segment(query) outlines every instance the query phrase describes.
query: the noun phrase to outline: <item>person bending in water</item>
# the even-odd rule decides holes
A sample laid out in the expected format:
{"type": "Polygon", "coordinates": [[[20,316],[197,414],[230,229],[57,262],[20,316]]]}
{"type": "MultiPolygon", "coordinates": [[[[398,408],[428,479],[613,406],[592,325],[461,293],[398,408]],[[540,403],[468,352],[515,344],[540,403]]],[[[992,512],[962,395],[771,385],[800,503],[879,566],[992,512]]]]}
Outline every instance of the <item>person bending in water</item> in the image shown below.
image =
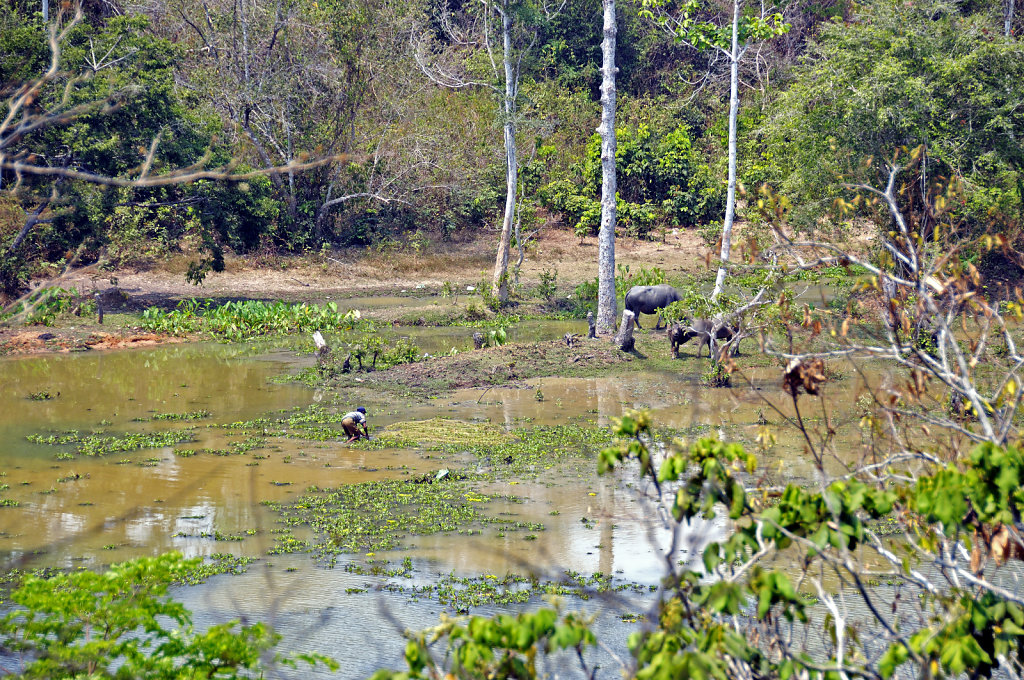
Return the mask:
{"type": "Polygon", "coordinates": [[[346,414],[341,421],[344,430],[350,437],[345,443],[356,441],[362,436],[369,440],[365,414],[367,410],[363,407],[359,407],[354,411],[346,414]],[[362,425],[362,433],[359,432],[359,425],[362,425]]]}

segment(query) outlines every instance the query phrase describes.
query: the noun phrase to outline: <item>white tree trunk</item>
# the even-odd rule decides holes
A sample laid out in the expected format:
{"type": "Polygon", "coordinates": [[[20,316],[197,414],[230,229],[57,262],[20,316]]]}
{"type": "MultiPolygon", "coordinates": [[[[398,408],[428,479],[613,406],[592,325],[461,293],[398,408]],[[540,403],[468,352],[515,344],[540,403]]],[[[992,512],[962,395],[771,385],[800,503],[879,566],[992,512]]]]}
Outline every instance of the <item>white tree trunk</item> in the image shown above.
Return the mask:
{"type": "Polygon", "coordinates": [[[601,153],[602,173],[601,216],[598,262],[599,279],[597,329],[598,334],[614,334],[617,311],[615,284],[615,231],[617,218],[616,205],[617,182],[615,157],[616,153],[615,115],[616,103],[616,79],[615,54],[617,34],[615,0],[604,0],[603,39],[602,43],[603,65],[603,77],[601,89],[602,117],[598,130],[602,139],[601,153]]]}
{"type": "Polygon", "coordinates": [[[728,180],[726,213],[722,233],[722,242],[720,254],[720,265],[711,299],[716,300],[722,292],[730,255],[732,232],[735,214],[736,173],[738,100],[738,66],[741,55],[738,39],[738,27],[741,4],[741,0],[734,0],[734,11],[732,31],[732,46],[730,54],[731,73],[728,152],[728,180]]]}
{"type": "Polygon", "coordinates": [[[1005,37],[1010,37],[1012,29],[1012,24],[1015,11],[1015,0],[1007,0],[1007,9],[1004,21],[1004,31],[1005,37]]]}
{"type": "Polygon", "coordinates": [[[505,80],[504,112],[504,137],[507,161],[506,179],[507,183],[505,208],[502,229],[498,246],[492,288],[492,293],[502,304],[508,301],[508,287],[507,274],[511,234],[515,212],[517,184],[516,132],[514,118],[517,81],[512,52],[512,19],[507,2],[502,15],[503,39],[503,60],[505,80]]]}

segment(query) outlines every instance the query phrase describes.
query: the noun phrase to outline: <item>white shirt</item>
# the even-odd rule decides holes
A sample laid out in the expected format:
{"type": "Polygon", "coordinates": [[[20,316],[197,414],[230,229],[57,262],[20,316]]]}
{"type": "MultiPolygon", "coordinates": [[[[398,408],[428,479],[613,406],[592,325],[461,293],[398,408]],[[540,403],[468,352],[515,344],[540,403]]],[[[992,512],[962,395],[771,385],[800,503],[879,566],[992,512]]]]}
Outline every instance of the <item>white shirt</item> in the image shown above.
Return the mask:
{"type": "Polygon", "coordinates": [[[366,419],[364,414],[358,411],[354,411],[346,414],[342,419],[352,419],[356,423],[365,423],[366,419]]]}

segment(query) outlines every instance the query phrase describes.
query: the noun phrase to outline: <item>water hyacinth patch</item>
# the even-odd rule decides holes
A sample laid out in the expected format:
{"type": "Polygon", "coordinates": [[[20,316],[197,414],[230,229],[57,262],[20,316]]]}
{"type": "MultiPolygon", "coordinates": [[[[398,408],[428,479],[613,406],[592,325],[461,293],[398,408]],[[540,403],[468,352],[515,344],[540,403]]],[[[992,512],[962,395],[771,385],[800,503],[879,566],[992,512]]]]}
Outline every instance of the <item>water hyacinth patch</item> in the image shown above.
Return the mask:
{"type": "Polygon", "coordinates": [[[193,585],[203,583],[212,576],[223,574],[230,574],[239,575],[245,573],[248,569],[248,565],[255,561],[253,557],[231,555],[227,553],[215,553],[208,556],[202,561],[188,569],[180,576],[177,582],[182,584],[193,585]]]}
{"type": "Polygon", "coordinates": [[[647,589],[643,585],[625,582],[613,585],[611,577],[598,572],[586,577],[571,571],[566,571],[561,579],[542,579],[534,575],[507,574],[503,576],[491,575],[468,577],[459,577],[451,573],[441,578],[436,584],[409,588],[410,592],[422,597],[436,598],[439,603],[451,606],[460,611],[468,610],[470,606],[493,605],[507,605],[527,602],[536,597],[547,595],[574,596],[586,600],[596,594],[629,589],[639,593],[647,589]]]}
{"type": "MultiPolygon", "coordinates": [[[[379,586],[382,591],[407,594],[414,600],[430,599],[461,612],[466,612],[472,607],[495,605],[506,606],[525,603],[546,596],[576,597],[584,601],[601,594],[629,592],[635,595],[650,593],[651,586],[624,580],[617,581],[611,576],[598,572],[586,576],[567,569],[561,577],[547,578],[532,574],[507,573],[503,575],[485,574],[470,576],[459,576],[453,573],[442,575],[434,584],[412,585],[391,581],[379,586]]],[[[408,579],[413,577],[410,560],[406,558],[401,567],[392,567],[385,561],[375,562],[369,569],[355,564],[346,565],[347,572],[365,575],[408,579]]]]}
{"type": "Polygon", "coordinates": [[[310,332],[318,330],[349,330],[357,328],[371,329],[371,324],[362,320],[357,310],[339,311],[336,303],[330,301],[324,305],[271,303],[255,300],[230,302],[215,307],[212,300],[199,301],[195,299],[182,300],[174,311],[165,311],[157,307],[151,307],[142,313],[142,327],[147,330],[178,335],[205,333],[222,340],[237,341],[274,333],[310,332]]]}

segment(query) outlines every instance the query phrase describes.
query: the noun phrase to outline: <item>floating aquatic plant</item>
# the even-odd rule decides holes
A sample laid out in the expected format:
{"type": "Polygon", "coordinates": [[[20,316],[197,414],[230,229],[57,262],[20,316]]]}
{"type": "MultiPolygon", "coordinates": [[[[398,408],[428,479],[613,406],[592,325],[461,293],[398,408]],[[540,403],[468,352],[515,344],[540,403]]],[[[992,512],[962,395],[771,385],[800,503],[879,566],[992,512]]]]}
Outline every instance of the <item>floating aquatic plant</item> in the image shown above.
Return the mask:
{"type": "Polygon", "coordinates": [[[153,432],[130,433],[120,436],[111,436],[94,434],[82,435],[75,430],[58,435],[41,436],[37,434],[29,435],[25,438],[30,442],[47,445],[59,445],[76,444],[76,453],[89,456],[101,456],[111,453],[132,451],[144,448],[162,448],[195,439],[191,430],[172,430],[153,432]]]}
{"type": "MultiPolygon", "coordinates": [[[[464,482],[452,478],[433,484],[412,480],[390,480],[360,483],[325,492],[310,494],[288,504],[268,502],[269,506],[277,510],[288,527],[308,526],[318,538],[313,547],[314,555],[332,562],[337,554],[382,551],[396,548],[406,536],[457,531],[483,519],[478,503],[470,503],[464,498],[470,487],[464,482]]],[[[287,536],[289,547],[297,547],[297,543],[287,536]]],[[[488,496],[476,494],[482,500],[491,500],[488,496]]]]}
{"type": "Polygon", "coordinates": [[[144,310],[142,317],[142,327],[147,330],[182,335],[202,332],[222,340],[238,341],[273,333],[311,332],[318,330],[332,330],[373,329],[371,322],[361,319],[357,310],[340,312],[336,303],[330,302],[324,305],[272,303],[255,300],[230,302],[215,307],[212,300],[200,301],[192,299],[181,301],[175,310],[167,311],[154,307],[144,310]]]}

